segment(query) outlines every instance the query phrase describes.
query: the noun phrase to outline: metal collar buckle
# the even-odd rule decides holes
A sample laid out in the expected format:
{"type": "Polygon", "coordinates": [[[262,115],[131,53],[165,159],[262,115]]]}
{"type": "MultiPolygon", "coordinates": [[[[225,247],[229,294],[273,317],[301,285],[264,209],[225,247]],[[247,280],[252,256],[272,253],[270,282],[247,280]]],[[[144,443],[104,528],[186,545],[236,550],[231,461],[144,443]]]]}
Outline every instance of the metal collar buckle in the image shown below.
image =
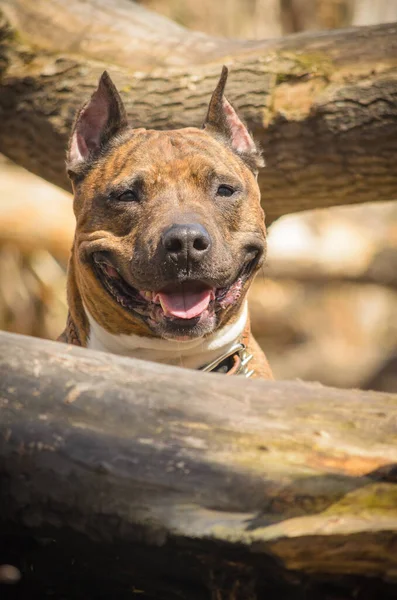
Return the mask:
{"type": "Polygon", "coordinates": [[[228,375],[242,375],[249,379],[253,375],[254,369],[250,370],[249,363],[253,357],[253,355],[248,353],[245,345],[241,343],[236,343],[225,353],[207,365],[199,369],[205,372],[216,372],[218,367],[231,356],[235,359],[233,367],[228,369],[226,373],[228,375]]]}

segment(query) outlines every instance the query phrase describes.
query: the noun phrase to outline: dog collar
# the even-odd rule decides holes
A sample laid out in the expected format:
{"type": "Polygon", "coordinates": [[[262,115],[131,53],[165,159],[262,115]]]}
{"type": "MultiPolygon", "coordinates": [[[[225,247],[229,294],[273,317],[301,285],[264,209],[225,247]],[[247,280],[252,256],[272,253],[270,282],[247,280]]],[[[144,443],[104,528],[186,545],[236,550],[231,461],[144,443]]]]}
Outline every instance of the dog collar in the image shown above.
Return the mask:
{"type": "MultiPolygon", "coordinates": [[[[249,379],[254,373],[254,369],[251,369],[249,364],[254,356],[248,352],[245,344],[241,342],[236,342],[229,350],[213,361],[206,365],[198,369],[205,372],[214,372],[229,375],[242,375],[249,379]]],[[[58,341],[63,341],[74,345],[81,346],[81,341],[79,337],[77,328],[69,312],[67,320],[67,326],[65,332],[60,337],[58,341]]],[[[248,336],[249,330],[248,326],[245,330],[243,336],[244,341],[248,336]]]]}
{"type": "Polygon", "coordinates": [[[214,372],[229,375],[242,375],[247,378],[250,378],[254,373],[254,369],[251,369],[249,364],[254,355],[248,353],[245,344],[238,342],[230,348],[230,350],[219,357],[215,360],[201,368],[199,370],[206,372],[214,372]]]}

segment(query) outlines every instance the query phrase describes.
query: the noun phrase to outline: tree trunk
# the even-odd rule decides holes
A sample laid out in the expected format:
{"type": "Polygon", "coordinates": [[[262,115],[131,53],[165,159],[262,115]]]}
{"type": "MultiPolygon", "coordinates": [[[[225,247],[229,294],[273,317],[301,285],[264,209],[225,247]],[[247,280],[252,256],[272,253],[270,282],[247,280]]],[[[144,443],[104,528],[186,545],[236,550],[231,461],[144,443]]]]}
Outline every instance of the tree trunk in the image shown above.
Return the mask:
{"type": "Polygon", "coordinates": [[[2,332],[0,342],[0,559],[22,569],[22,584],[26,590],[39,589],[37,598],[44,598],[50,587],[56,598],[130,598],[133,590],[143,598],[257,600],[269,597],[287,600],[345,598],[391,598],[397,593],[397,532],[396,443],[397,395],[329,389],[318,384],[262,382],[191,372],[2,332]]]}
{"type": "Polygon", "coordinates": [[[263,148],[267,164],[259,178],[264,208],[270,220],[286,213],[313,208],[375,200],[389,200],[397,197],[397,26],[393,25],[352,29],[327,33],[297,35],[271,41],[241,41],[220,39],[189,31],[126,0],[118,0],[110,4],[104,0],[70,0],[66,3],[56,0],[0,0],[5,17],[0,24],[0,65],[3,69],[0,91],[0,151],[30,170],[63,187],[68,188],[64,165],[64,154],[71,123],[76,110],[92,92],[103,69],[108,68],[121,91],[132,125],[156,128],[168,128],[201,125],[209,98],[224,62],[232,68],[227,93],[243,115],[263,148]],[[9,30],[6,17],[12,25],[16,34],[9,30]]]}

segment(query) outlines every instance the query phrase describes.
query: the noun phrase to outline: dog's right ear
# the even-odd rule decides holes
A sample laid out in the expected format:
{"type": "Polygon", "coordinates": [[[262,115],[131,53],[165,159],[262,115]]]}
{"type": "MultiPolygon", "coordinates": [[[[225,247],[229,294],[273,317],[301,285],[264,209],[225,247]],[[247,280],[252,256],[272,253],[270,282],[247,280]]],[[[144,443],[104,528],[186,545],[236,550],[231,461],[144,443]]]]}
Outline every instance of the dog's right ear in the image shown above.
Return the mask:
{"type": "Polygon", "coordinates": [[[88,102],[84,105],[78,114],[74,124],[67,154],[67,167],[68,173],[71,178],[81,171],[81,167],[96,157],[113,136],[127,126],[127,119],[125,109],[119,94],[106,70],[100,78],[98,86],[88,102]]]}

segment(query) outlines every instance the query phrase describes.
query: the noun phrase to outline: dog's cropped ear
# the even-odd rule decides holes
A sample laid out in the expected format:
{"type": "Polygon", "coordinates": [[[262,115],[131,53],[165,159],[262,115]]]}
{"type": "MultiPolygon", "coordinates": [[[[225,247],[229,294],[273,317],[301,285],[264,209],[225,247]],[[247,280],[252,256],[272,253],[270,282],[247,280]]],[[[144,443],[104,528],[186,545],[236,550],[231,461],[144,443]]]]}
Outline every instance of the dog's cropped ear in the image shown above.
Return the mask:
{"type": "Polygon", "coordinates": [[[113,136],[127,126],[126,113],[121,98],[108,73],[105,70],[100,79],[97,88],[89,100],[82,108],[78,114],[74,124],[67,154],[67,166],[68,172],[71,177],[80,171],[82,166],[98,155],[101,150],[110,140],[113,136]]]}
{"type": "Polygon", "coordinates": [[[207,114],[203,127],[211,134],[223,141],[244,160],[251,169],[256,173],[260,167],[264,166],[264,161],[259,150],[244,124],[238,116],[235,110],[225,97],[224,92],[228,75],[228,70],[226,66],[223,66],[221,75],[218,83],[212,95],[207,114]]]}

